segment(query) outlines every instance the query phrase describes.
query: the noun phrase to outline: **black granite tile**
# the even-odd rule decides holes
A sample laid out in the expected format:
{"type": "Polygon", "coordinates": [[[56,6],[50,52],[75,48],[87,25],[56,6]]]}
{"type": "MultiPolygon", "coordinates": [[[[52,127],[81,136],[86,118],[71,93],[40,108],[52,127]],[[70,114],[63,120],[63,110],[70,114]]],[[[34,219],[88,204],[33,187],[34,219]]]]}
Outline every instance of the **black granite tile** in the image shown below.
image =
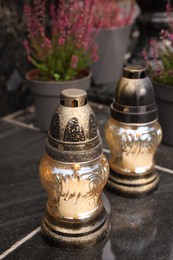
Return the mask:
{"type": "Polygon", "coordinates": [[[32,125],[36,127],[38,127],[37,122],[37,120],[35,110],[35,106],[31,106],[27,108],[28,109],[18,111],[18,112],[11,115],[9,116],[12,116],[12,119],[26,124],[28,125],[32,125]]]}
{"type": "MultiPolygon", "coordinates": [[[[0,227],[4,227],[12,224],[18,222],[24,218],[31,216],[40,215],[40,211],[41,212],[44,210],[45,206],[45,201],[44,196],[45,198],[45,193],[42,192],[40,195],[34,195],[30,196],[30,198],[25,198],[25,196],[21,193],[22,197],[23,195],[23,201],[21,197],[20,201],[14,200],[7,204],[6,203],[2,203],[0,206],[1,209],[0,214],[0,227]]],[[[32,190],[32,192],[36,193],[38,191],[36,190],[32,190]]]]}
{"type": "Polygon", "coordinates": [[[102,255],[101,253],[103,250],[104,243],[102,243],[88,250],[67,250],[60,248],[56,248],[56,247],[49,244],[43,239],[41,232],[39,232],[39,233],[19,248],[14,252],[7,257],[5,258],[8,259],[18,259],[23,260],[27,258],[28,259],[45,259],[49,260],[50,259],[55,260],[53,259],[59,260],[66,259],[73,260],[77,260],[81,259],[86,260],[91,259],[93,260],[98,259],[102,259],[102,255]]]}
{"type": "MultiPolygon", "coordinates": [[[[1,254],[7,250],[12,246],[18,241],[22,239],[31,232],[35,229],[40,226],[40,221],[42,214],[41,210],[38,215],[38,213],[34,215],[26,216],[18,219],[18,218],[13,222],[6,222],[4,226],[0,226],[1,231],[0,234],[0,254],[1,254]]],[[[11,212],[7,213],[10,214],[10,213],[11,212]]]]}
{"type": "Polygon", "coordinates": [[[172,147],[167,145],[161,144],[159,147],[159,148],[156,153],[155,160],[156,164],[160,165],[160,166],[168,168],[173,170],[173,145],[172,147]]]}
{"type": "Polygon", "coordinates": [[[29,181],[32,179],[38,179],[38,164],[44,151],[46,135],[42,133],[24,128],[16,126],[13,124],[2,122],[0,126],[0,141],[1,145],[0,150],[0,169],[1,173],[0,177],[1,179],[1,184],[5,185],[7,184],[14,183],[13,184],[25,181],[29,181]]]}
{"type": "Polygon", "coordinates": [[[35,228],[38,227],[42,213],[45,207],[45,199],[46,195],[39,180],[38,169],[38,165],[41,157],[44,151],[45,134],[35,131],[20,127],[1,121],[0,125],[0,200],[0,253],[7,249],[17,241],[25,236],[35,228]]]}
{"type": "Polygon", "coordinates": [[[142,199],[127,199],[116,195],[105,190],[106,198],[104,198],[104,202],[107,209],[111,210],[110,215],[112,226],[112,228],[109,240],[97,245],[91,249],[83,250],[68,250],[56,247],[50,244],[44,240],[40,232],[5,258],[10,260],[15,259],[54,259],[63,260],[68,259],[72,260],[87,259],[100,260],[98,259],[109,260],[119,259],[122,260],[173,260],[173,252],[172,248],[173,244],[173,217],[172,219],[173,209],[172,199],[173,197],[173,177],[172,175],[160,173],[161,179],[161,183],[159,189],[151,195],[142,199]]]}
{"type": "MultiPolygon", "coordinates": [[[[122,198],[111,193],[105,190],[106,197],[104,197],[105,206],[109,213],[112,224],[112,228],[109,240],[102,243],[88,250],[76,251],[57,248],[45,242],[42,237],[40,232],[7,256],[5,259],[56,259],[60,260],[67,259],[93,259],[114,260],[112,259],[129,260],[169,260],[173,259],[173,206],[172,202],[173,194],[173,175],[166,173],[160,173],[161,178],[160,187],[156,192],[149,196],[139,200],[122,198]]],[[[40,183],[38,173],[38,167],[40,159],[44,152],[46,134],[0,121],[0,126],[0,231],[0,254],[33,230],[39,226],[46,204],[46,193],[43,189],[40,183]]],[[[161,145],[158,150],[156,156],[156,161],[159,165],[173,169],[172,154],[173,156],[173,147],[161,145]]],[[[93,105],[102,138],[105,148],[107,146],[104,134],[104,127],[109,115],[109,107],[97,106],[93,105]]]]}

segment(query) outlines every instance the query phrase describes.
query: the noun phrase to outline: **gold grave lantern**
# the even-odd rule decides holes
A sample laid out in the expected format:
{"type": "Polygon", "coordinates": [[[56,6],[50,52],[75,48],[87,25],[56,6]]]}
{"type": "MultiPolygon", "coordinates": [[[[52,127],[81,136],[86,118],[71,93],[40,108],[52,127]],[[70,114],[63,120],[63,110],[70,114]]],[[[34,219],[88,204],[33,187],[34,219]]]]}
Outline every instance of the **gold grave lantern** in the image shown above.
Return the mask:
{"type": "Polygon", "coordinates": [[[87,95],[84,90],[76,89],[67,89],[62,91],[60,99],[60,104],[55,111],[51,121],[46,144],[46,152],[41,161],[40,166],[40,178],[42,183],[48,194],[47,209],[42,221],[42,230],[46,237],[55,243],[66,247],[83,248],[89,247],[107,237],[110,229],[110,223],[108,219],[107,214],[103,206],[101,196],[102,191],[107,181],[109,173],[109,166],[107,160],[103,154],[102,141],[100,137],[94,112],[87,102],[87,95]]]}
{"type": "Polygon", "coordinates": [[[107,141],[111,152],[109,161],[110,165],[110,170],[109,187],[116,193],[129,197],[140,197],[152,192],[158,187],[159,181],[159,177],[154,168],[154,155],[162,137],[162,133],[160,125],[158,121],[158,116],[157,107],[155,101],[153,87],[150,79],[148,76],[148,71],[142,66],[128,66],[124,68],[123,76],[120,80],[116,88],[115,97],[111,106],[111,116],[106,124],[105,131],[107,141]]]}

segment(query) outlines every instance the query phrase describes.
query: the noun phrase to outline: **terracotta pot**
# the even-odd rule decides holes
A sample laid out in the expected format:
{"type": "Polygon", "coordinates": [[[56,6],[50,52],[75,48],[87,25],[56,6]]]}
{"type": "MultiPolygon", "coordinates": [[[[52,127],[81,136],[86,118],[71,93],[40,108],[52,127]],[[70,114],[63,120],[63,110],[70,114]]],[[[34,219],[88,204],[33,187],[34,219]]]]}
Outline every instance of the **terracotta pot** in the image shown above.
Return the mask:
{"type": "Polygon", "coordinates": [[[117,82],[122,74],[122,71],[124,63],[124,56],[127,50],[129,43],[129,39],[132,26],[128,25],[123,27],[110,29],[101,29],[99,33],[97,38],[98,46],[98,52],[99,60],[96,62],[92,64],[91,69],[93,75],[92,80],[95,85],[117,82]]]}
{"type": "Polygon", "coordinates": [[[169,145],[173,146],[173,86],[166,85],[154,82],[154,84],[153,82],[155,92],[156,100],[158,106],[159,116],[159,121],[162,127],[163,133],[163,137],[162,142],[168,145],[169,145]]]}
{"type": "Polygon", "coordinates": [[[85,71],[84,76],[84,77],[79,79],[67,81],[43,81],[34,79],[38,77],[38,72],[37,70],[33,70],[26,73],[27,87],[28,85],[28,87],[34,95],[35,106],[36,110],[38,125],[41,130],[46,131],[49,129],[49,128],[51,117],[56,107],[58,106],[59,102],[59,98],[60,94],[63,89],[72,88],[78,88],[83,89],[87,91],[88,90],[90,86],[91,76],[91,72],[85,71]]]}

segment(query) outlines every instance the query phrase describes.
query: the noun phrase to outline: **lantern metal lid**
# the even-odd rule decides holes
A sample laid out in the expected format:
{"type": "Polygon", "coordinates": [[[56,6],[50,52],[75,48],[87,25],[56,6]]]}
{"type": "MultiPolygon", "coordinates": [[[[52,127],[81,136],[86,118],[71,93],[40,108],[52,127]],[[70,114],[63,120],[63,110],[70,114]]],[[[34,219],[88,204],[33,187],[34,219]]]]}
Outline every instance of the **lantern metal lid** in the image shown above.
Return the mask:
{"type": "Polygon", "coordinates": [[[147,123],[158,119],[158,111],[155,99],[153,87],[150,79],[148,76],[148,71],[145,67],[141,66],[128,66],[124,68],[123,76],[120,80],[116,88],[115,97],[111,106],[111,115],[115,120],[126,123],[147,123]]]}
{"type": "Polygon", "coordinates": [[[60,99],[60,104],[55,111],[50,124],[50,129],[48,133],[48,138],[46,144],[46,151],[49,156],[54,159],[59,161],[66,162],[84,162],[96,159],[101,155],[103,147],[102,148],[102,143],[98,129],[96,120],[95,115],[92,109],[87,102],[87,95],[85,91],[80,89],[67,89],[62,91],[60,99]]]}

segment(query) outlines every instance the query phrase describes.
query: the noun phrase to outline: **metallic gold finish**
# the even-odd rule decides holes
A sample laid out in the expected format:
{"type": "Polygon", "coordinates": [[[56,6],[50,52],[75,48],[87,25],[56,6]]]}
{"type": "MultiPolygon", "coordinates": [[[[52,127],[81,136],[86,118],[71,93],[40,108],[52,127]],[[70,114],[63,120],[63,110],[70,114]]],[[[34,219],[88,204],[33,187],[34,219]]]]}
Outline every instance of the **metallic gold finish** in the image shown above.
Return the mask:
{"type": "Polygon", "coordinates": [[[109,167],[107,160],[103,154],[102,147],[102,142],[97,128],[97,124],[94,113],[90,106],[86,103],[87,99],[86,92],[82,90],[70,90],[62,91],[61,99],[61,103],[55,112],[52,118],[46,146],[46,153],[43,157],[40,164],[40,177],[42,184],[47,191],[48,195],[47,210],[42,222],[42,231],[50,240],[59,245],[63,245],[69,247],[85,248],[91,246],[95,243],[102,240],[108,235],[110,228],[110,224],[107,217],[106,211],[104,210],[101,198],[101,193],[108,179],[109,167]]]}
{"type": "Polygon", "coordinates": [[[110,178],[108,182],[109,188],[116,192],[117,194],[122,195],[126,197],[134,197],[134,198],[138,197],[143,197],[146,195],[151,193],[157,189],[159,185],[159,175],[155,171],[147,173],[146,175],[141,176],[141,178],[137,177],[136,179],[130,176],[129,177],[128,182],[127,180],[127,176],[123,176],[118,174],[118,173],[111,171],[110,178]]]}
{"type": "Polygon", "coordinates": [[[48,134],[48,139],[46,145],[46,151],[49,156],[54,159],[63,162],[83,162],[93,160],[100,156],[103,150],[102,146],[102,142],[97,128],[97,122],[94,113],[92,109],[87,102],[87,98],[85,90],[71,89],[66,90],[62,91],[61,100],[61,104],[57,108],[52,118],[50,126],[50,130],[48,134]]]}
{"type": "Polygon", "coordinates": [[[87,103],[87,96],[86,91],[85,91],[81,89],[74,89],[71,91],[68,89],[66,89],[61,92],[61,96],[60,101],[61,105],[68,107],[78,107],[85,106],[87,103]]]}
{"type": "Polygon", "coordinates": [[[75,248],[79,248],[84,249],[92,246],[102,241],[108,237],[110,230],[110,224],[108,219],[105,214],[107,214],[103,208],[102,212],[100,212],[92,218],[91,219],[86,221],[84,220],[77,221],[73,220],[64,221],[66,220],[64,220],[57,222],[54,223],[54,220],[47,212],[43,219],[42,224],[42,229],[43,231],[46,235],[48,239],[56,245],[58,244],[62,247],[75,248]]]}

